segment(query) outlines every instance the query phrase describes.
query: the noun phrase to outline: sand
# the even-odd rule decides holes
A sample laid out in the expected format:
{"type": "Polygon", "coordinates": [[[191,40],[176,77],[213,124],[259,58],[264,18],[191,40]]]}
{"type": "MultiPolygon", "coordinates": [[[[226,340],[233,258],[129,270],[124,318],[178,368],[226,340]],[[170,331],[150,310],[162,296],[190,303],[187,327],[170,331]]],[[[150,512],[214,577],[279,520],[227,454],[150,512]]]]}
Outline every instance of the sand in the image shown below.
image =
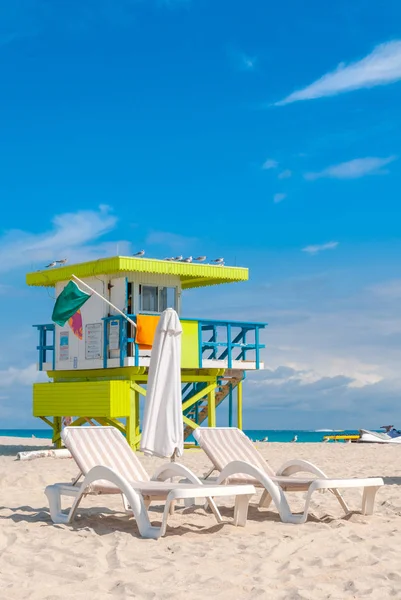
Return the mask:
{"type": "MultiPolygon", "coordinates": [[[[339,504],[330,493],[315,493],[308,523],[299,526],[281,523],[274,509],[256,509],[257,496],[252,503],[246,528],[236,528],[229,522],[233,510],[227,505],[222,512],[229,523],[220,525],[199,506],[177,511],[170,519],[166,536],[158,541],[139,539],[135,522],[122,512],[122,505],[118,497],[101,497],[86,499],[73,526],[54,526],[50,520],[44,489],[47,484],[69,480],[76,475],[77,469],[72,459],[40,459],[29,462],[15,461],[15,454],[29,446],[41,448],[49,444],[47,440],[0,438],[0,469],[1,491],[0,522],[0,598],[6,600],[107,599],[111,598],[172,599],[291,599],[401,598],[401,447],[347,444],[257,444],[260,450],[275,469],[284,461],[294,457],[312,460],[331,476],[383,476],[387,485],[378,492],[375,515],[367,517],[354,513],[344,518],[339,504]]],[[[182,462],[201,475],[209,469],[209,461],[201,451],[187,451],[182,462]]],[[[360,509],[360,490],[344,490],[344,496],[351,506],[360,509]]],[[[303,493],[290,496],[292,509],[301,509],[303,493]]],[[[150,473],[161,461],[140,456],[150,473]]],[[[153,522],[160,522],[160,508],[154,505],[150,512],[153,522]]]]}

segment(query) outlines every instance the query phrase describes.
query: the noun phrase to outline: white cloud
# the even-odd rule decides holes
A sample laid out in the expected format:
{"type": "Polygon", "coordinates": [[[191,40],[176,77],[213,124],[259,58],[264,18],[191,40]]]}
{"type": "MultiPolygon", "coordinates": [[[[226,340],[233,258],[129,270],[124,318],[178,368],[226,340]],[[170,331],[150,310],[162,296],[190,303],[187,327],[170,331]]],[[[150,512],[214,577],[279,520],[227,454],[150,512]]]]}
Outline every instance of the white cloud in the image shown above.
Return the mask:
{"type": "Polygon", "coordinates": [[[268,170],[274,169],[278,167],[278,163],[276,160],[272,159],[267,159],[263,164],[261,169],[268,170]]]}
{"type": "Polygon", "coordinates": [[[294,92],[276,104],[278,106],[300,101],[335,95],[354,90],[392,83],[401,79],[401,41],[396,40],[378,46],[368,55],[361,60],[348,64],[340,63],[335,70],[326,74],[305,88],[294,92]]]}
{"type": "Polygon", "coordinates": [[[29,386],[36,382],[43,381],[48,381],[46,373],[37,371],[36,364],[32,364],[22,369],[11,366],[4,370],[0,371],[0,388],[7,388],[20,385],[25,386],[29,386]]]}
{"type": "Polygon", "coordinates": [[[287,194],[283,193],[276,193],[273,198],[273,202],[275,203],[279,203],[283,201],[287,196],[287,194]]]}
{"type": "Polygon", "coordinates": [[[253,71],[256,67],[257,62],[257,58],[245,54],[241,54],[239,58],[239,67],[243,70],[249,71],[253,71]]]}
{"type": "Polygon", "coordinates": [[[281,179],[286,179],[291,178],[292,174],[292,171],[288,169],[287,169],[278,174],[278,178],[281,179]]]}
{"type": "Polygon", "coordinates": [[[55,216],[52,221],[52,227],[48,232],[36,234],[19,230],[8,231],[0,237],[0,271],[5,272],[21,267],[42,268],[47,262],[57,259],[67,257],[70,262],[80,262],[94,258],[112,254],[116,254],[118,244],[120,253],[129,249],[127,242],[93,245],[92,243],[116,226],[117,218],[110,211],[109,207],[102,205],[98,211],[87,210],[74,213],[67,213],[55,216]]]}
{"type": "MultiPolygon", "coordinates": [[[[306,276],[299,275],[300,264],[296,265],[297,276],[288,277],[282,268],[274,280],[265,285],[254,285],[253,289],[245,291],[242,300],[237,299],[236,312],[227,311],[228,301],[221,308],[221,315],[235,320],[251,309],[254,321],[269,322],[260,339],[269,347],[261,353],[267,370],[249,374],[246,381],[248,405],[245,415],[247,428],[257,428],[260,422],[266,423],[265,428],[321,428],[376,427],[382,425],[381,419],[389,418],[391,423],[401,421],[401,378],[399,372],[401,357],[401,321],[398,292],[401,286],[401,281],[380,282],[369,267],[361,271],[360,262],[351,266],[306,276]]],[[[383,263],[387,268],[389,257],[385,257],[383,263]]]]}
{"type": "Polygon", "coordinates": [[[226,50],[227,55],[234,69],[238,69],[244,71],[254,71],[257,66],[257,56],[252,56],[233,47],[227,47],[226,50]]]}
{"type": "Polygon", "coordinates": [[[281,387],[284,385],[291,385],[292,387],[303,388],[325,389],[342,386],[350,386],[354,382],[354,378],[341,374],[328,375],[311,369],[298,369],[285,365],[281,365],[275,369],[265,369],[259,378],[251,381],[251,386],[256,387],[281,387]]]}
{"type": "Polygon", "coordinates": [[[391,300],[396,300],[401,298],[401,280],[392,280],[387,282],[375,285],[370,288],[370,291],[384,299],[391,300]]]}
{"type": "Polygon", "coordinates": [[[388,171],[382,168],[394,161],[398,157],[394,156],[390,156],[385,158],[373,157],[359,158],[355,159],[335,165],[330,166],[319,172],[311,172],[304,175],[305,179],[310,180],[314,180],[322,178],[350,179],[354,179],[369,175],[377,175],[386,174],[388,171]]]}
{"type": "Polygon", "coordinates": [[[338,246],[339,242],[335,241],[332,241],[327,243],[319,245],[310,245],[303,248],[302,251],[313,255],[317,254],[322,251],[330,250],[334,249],[338,246]]]}
{"type": "MultiPolygon", "coordinates": [[[[346,427],[352,418],[356,420],[350,427],[364,427],[369,420],[372,426],[378,426],[374,421],[374,412],[385,411],[386,407],[377,405],[374,399],[377,394],[385,396],[394,391],[382,377],[373,373],[366,373],[356,374],[360,379],[342,373],[331,375],[326,375],[313,370],[309,371],[298,371],[294,369],[288,376],[280,376],[280,371],[286,370],[287,366],[283,365],[274,369],[263,371],[247,381],[248,395],[251,399],[249,408],[271,410],[281,410],[284,416],[290,408],[292,415],[296,415],[296,427],[302,427],[302,420],[309,421],[306,427],[317,427],[325,422],[331,427],[346,427]],[[333,421],[333,417],[336,413],[340,413],[340,420],[338,424],[333,421]]],[[[294,421],[287,416],[287,427],[293,426],[294,421]]]]}

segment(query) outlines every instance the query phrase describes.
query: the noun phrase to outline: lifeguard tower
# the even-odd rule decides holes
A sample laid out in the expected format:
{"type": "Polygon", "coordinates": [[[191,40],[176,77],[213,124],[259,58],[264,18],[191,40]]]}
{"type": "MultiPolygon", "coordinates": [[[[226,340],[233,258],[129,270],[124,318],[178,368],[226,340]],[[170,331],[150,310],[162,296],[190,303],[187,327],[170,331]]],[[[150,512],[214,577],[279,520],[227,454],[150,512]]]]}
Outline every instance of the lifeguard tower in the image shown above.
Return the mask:
{"type": "Polygon", "coordinates": [[[137,329],[98,296],[93,295],[63,327],[53,324],[34,325],[39,333],[38,370],[47,372],[50,382],[33,384],[33,414],[53,428],[53,443],[59,446],[63,417],[70,416],[74,425],[89,423],[114,426],[124,432],[132,448],[138,448],[140,437],[140,395],[145,396],[153,335],[159,314],[168,307],[174,308],[180,316],[182,327],[182,406],[186,440],[192,431],[206,421],[210,427],[216,426],[216,408],[227,398],[228,410],[228,425],[232,427],[234,411],[237,416],[236,425],[242,429],[242,383],[246,372],[265,368],[260,359],[260,332],[265,327],[264,323],[201,319],[182,316],[182,292],[194,288],[244,281],[248,280],[248,268],[219,266],[142,258],[117,256],[108,258],[28,273],[26,279],[28,286],[54,287],[57,298],[74,275],[86,283],[136,323],[137,329]]]}

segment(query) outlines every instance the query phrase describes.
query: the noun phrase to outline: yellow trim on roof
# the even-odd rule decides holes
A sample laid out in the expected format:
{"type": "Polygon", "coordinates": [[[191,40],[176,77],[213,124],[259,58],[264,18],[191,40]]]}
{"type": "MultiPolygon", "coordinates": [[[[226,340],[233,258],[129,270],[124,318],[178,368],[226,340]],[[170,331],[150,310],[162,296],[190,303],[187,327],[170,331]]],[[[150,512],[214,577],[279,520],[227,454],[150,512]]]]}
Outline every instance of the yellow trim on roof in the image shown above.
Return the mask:
{"type": "Polygon", "coordinates": [[[98,275],[113,275],[132,272],[179,276],[183,289],[208,286],[248,280],[248,269],[241,267],[232,267],[168,261],[160,260],[118,256],[81,263],[74,264],[28,273],[26,277],[26,283],[31,286],[54,287],[56,283],[69,280],[73,274],[81,278],[86,278],[98,275]]]}

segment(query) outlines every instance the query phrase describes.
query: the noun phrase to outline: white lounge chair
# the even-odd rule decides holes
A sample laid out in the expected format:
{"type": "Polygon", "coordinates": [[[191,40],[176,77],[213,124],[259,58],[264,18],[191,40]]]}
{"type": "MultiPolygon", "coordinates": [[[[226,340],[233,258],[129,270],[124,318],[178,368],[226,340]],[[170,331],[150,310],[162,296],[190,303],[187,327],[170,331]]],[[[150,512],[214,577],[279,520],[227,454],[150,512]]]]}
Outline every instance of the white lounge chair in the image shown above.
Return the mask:
{"type": "Polygon", "coordinates": [[[219,472],[218,477],[214,479],[214,483],[251,483],[257,487],[264,488],[259,507],[268,507],[273,501],[283,522],[296,523],[304,523],[307,519],[311,496],[315,490],[328,489],[335,495],[346,514],[351,512],[338,490],[342,488],[363,488],[362,507],[362,514],[373,514],[376,491],[384,484],[383,478],[347,479],[329,479],[324,472],[310,462],[298,459],[291,460],[283,464],[279,470],[275,473],[250,440],[241,430],[234,428],[217,428],[199,427],[193,433],[196,440],[212,462],[213,467],[202,481],[211,481],[210,475],[215,471],[219,472]],[[299,492],[307,492],[304,510],[302,514],[293,514],[290,509],[284,491],[299,492]],[[291,476],[301,472],[312,474],[314,478],[296,478],[291,476]]]}
{"type": "Polygon", "coordinates": [[[213,498],[224,496],[235,496],[234,525],[245,526],[250,497],[256,492],[252,485],[240,485],[226,486],[213,483],[205,485],[186,467],[177,463],[168,463],[158,468],[151,479],[138,458],[129,446],[123,435],[114,427],[92,427],[66,427],[62,433],[62,439],[79,467],[81,474],[73,483],[59,483],[46,487],[45,492],[49,502],[51,517],[54,523],[69,524],[73,519],[81,501],[87,494],[121,494],[126,512],[133,513],[142,537],[157,539],[165,533],[168,515],[172,504],[177,500],[195,497],[206,498],[218,522],[222,523],[222,518],[213,498]],[[147,508],[152,500],[165,500],[165,506],[161,526],[157,527],[150,524],[147,508]],[[61,496],[70,496],[74,498],[72,506],[67,513],[61,512],[61,496]],[[164,481],[178,476],[185,479],[191,483],[176,483],[164,481]],[[82,483],[77,482],[84,476],[82,483]]]}

